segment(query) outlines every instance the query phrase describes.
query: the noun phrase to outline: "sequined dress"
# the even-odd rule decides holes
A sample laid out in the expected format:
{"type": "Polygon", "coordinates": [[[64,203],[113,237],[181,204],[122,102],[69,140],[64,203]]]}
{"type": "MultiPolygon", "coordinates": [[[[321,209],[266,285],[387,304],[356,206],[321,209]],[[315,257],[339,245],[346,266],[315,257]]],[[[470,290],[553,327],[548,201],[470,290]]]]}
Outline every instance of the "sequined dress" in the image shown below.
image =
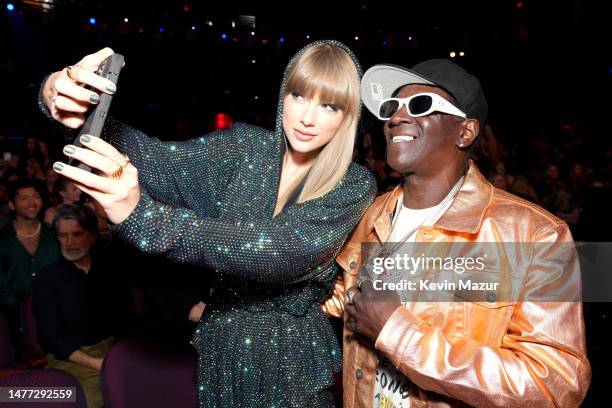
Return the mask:
{"type": "Polygon", "coordinates": [[[129,156],[139,172],[141,200],[133,212],[123,223],[113,226],[113,231],[145,252],[163,254],[179,261],[203,265],[216,271],[215,291],[194,333],[192,344],[199,353],[198,370],[199,406],[206,407],[333,407],[328,391],[333,382],[333,373],[341,371],[341,351],[330,324],[318,305],[331,289],[337,270],[334,259],[344,241],[374,198],[376,190],[374,178],[365,168],[353,163],[340,183],[325,196],[303,203],[290,203],[273,219],[285,140],[282,130],[281,115],[286,73],[281,88],[275,131],[244,124],[184,142],[161,142],[109,117],[105,127],[104,138],[129,156]]]}

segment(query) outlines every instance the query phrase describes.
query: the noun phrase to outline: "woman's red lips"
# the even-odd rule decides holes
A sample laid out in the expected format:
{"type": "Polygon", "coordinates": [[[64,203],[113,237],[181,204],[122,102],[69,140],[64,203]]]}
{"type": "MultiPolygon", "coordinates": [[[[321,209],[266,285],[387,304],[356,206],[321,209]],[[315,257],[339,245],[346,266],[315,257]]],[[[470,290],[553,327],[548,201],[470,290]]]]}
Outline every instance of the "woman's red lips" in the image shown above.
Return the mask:
{"type": "Polygon", "coordinates": [[[311,133],[294,128],[295,131],[302,135],[307,136],[311,136],[309,137],[316,136],[316,133],[311,133]]]}

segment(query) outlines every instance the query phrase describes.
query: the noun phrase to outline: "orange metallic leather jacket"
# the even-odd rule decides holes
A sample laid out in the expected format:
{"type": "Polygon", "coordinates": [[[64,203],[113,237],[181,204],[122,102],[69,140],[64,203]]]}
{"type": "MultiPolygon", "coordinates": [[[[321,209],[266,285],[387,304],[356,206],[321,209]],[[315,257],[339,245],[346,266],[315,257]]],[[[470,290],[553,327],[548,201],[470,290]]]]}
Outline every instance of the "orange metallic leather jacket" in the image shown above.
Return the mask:
{"type": "MultiPolygon", "coordinates": [[[[589,386],[591,373],[585,347],[585,333],[581,302],[542,302],[523,299],[518,301],[470,302],[422,302],[398,308],[385,324],[373,348],[345,329],[343,335],[344,356],[343,369],[344,407],[371,408],[379,353],[383,353],[408,379],[410,384],[409,397],[410,407],[490,406],[507,407],[579,406],[589,386]]],[[[527,271],[519,283],[521,294],[535,293],[550,285],[557,287],[580,285],[580,268],[575,259],[560,270],[553,270],[559,264],[556,259],[565,256],[562,247],[572,243],[572,237],[565,223],[539,207],[494,187],[483,176],[471,162],[465,181],[450,207],[433,226],[419,228],[416,242],[508,242],[543,243],[539,258],[549,262],[533,261],[538,257],[533,252],[525,251],[514,254],[518,268],[527,271]]],[[[345,273],[337,281],[333,295],[322,306],[324,313],[338,317],[343,317],[345,289],[356,284],[361,260],[361,242],[383,242],[390,234],[392,216],[402,189],[399,185],[395,190],[379,197],[368,210],[337,257],[345,273]]]]}

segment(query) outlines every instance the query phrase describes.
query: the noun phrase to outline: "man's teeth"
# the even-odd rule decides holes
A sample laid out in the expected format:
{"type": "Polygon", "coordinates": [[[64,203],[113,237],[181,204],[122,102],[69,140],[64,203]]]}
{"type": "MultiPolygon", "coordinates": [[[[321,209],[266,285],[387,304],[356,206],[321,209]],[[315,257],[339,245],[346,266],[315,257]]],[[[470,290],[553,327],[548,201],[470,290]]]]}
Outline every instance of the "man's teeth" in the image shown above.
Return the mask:
{"type": "Polygon", "coordinates": [[[394,137],[393,138],[393,142],[411,141],[415,139],[415,137],[413,136],[396,136],[394,137]]]}

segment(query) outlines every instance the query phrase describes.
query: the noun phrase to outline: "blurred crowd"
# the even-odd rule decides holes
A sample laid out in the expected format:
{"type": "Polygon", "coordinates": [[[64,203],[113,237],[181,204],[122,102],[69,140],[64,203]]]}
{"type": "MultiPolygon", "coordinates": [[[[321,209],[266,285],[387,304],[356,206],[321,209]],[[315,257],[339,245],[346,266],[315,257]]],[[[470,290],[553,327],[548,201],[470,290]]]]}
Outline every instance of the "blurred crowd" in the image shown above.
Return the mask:
{"type": "MultiPolygon", "coordinates": [[[[56,247],[59,236],[54,219],[64,208],[78,211],[78,207],[87,207],[87,212],[97,216],[97,229],[92,251],[105,254],[118,262],[125,275],[125,281],[132,287],[143,288],[148,310],[144,325],[172,329],[163,333],[170,333],[174,338],[169,340],[188,345],[195,322],[189,316],[193,305],[206,298],[211,279],[209,274],[204,274],[197,268],[187,265],[179,265],[165,258],[156,256],[145,256],[123,242],[114,239],[110,233],[108,221],[102,207],[88,195],[83,193],[73,184],[53,171],[52,164],[57,160],[65,160],[59,153],[62,146],[61,137],[45,139],[33,136],[7,139],[0,134],[0,150],[3,154],[0,158],[0,306],[13,303],[20,304],[21,295],[14,299],[6,293],[10,287],[15,286],[19,296],[22,290],[28,293],[31,289],[32,278],[28,278],[23,289],[11,276],[11,269],[18,267],[13,276],[24,275],[22,269],[27,270],[32,277],[51,263],[62,257],[58,249],[42,254],[42,238],[29,254],[28,241],[40,235],[40,228],[32,236],[22,233],[19,220],[38,219],[42,222],[42,232],[49,231],[48,235],[56,247]],[[11,264],[18,255],[23,255],[31,264],[19,266],[11,264]],[[15,238],[19,240],[26,250],[23,254],[13,245],[15,238]],[[181,275],[181,279],[170,279],[175,273],[181,275]]],[[[11,310],[4,310],[5,314],[11,315],[11,310]]],[[[20,322],[11,322],[18,327],[20,322]]],[[[13,333],[19,338],[21,334],[13,333]]]]}
{"type": "MultiPolygon", "coordinates": [[[[571,125],[564,125],[553,131],[542,128],[535,134],[512,141],[500,140],[490,125],[486,125],[482,131],[471,157],[493,185],[498,188],[523,198],[546,209],[568,223],[576,241],[607,241],[605,223],[610,223],[603,210],[611,198],[612,148],[603,149],[571,125]]],[[[384,140],[366,132],[356,149],[355,160],[370,169],[377,177],[379,192],[387,191],[399,184],[401,176],[386,165],[384,140]]]]}

